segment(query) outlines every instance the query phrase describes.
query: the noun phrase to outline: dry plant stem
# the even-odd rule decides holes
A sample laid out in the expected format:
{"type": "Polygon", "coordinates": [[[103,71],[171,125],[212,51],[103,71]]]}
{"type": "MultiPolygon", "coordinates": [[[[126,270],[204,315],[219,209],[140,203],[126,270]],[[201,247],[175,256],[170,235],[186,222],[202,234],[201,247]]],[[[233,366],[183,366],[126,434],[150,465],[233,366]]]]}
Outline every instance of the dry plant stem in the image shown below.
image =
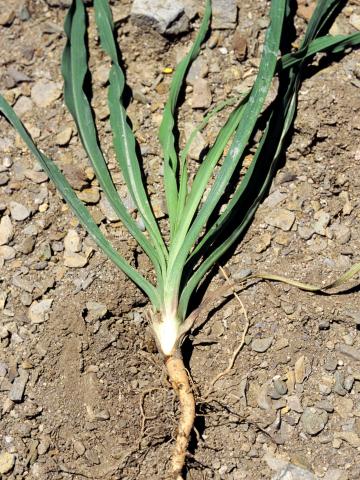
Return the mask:
{"type": "Polygon", "coordinates": [[[189,381],[188,375],[180,353],[175,354],[165,358],[165,364],[171,384],[178,397],[180,405],[180,416],[175,446],[171,461],[172,463],[171,471],[173,480],[183,480],[182,473],[185,461],[190,434],[194,425],[195,415],[195,399],[189,381]]]}

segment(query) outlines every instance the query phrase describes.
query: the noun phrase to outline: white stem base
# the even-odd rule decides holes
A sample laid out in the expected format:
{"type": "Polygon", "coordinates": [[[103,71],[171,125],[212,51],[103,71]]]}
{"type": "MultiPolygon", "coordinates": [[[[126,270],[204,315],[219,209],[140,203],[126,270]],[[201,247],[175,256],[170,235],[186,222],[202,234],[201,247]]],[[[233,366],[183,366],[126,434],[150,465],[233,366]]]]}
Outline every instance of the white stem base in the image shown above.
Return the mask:
{"type": "Polygon", "coordinates": [[[162,316],[154,319],[152,324],[158,345],[162,352],[165,356],[169,356],[173,353],[179,334],[179,330],[180,324],[178,320],[174,314],[170,316],[162,316]]]}

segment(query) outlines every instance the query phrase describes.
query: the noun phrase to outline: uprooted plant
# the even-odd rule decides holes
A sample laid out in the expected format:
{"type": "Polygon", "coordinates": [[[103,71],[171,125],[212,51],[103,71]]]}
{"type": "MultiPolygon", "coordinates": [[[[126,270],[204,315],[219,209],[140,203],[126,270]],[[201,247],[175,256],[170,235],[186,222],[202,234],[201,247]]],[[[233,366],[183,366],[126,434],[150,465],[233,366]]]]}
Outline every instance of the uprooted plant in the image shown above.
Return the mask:
{"type": "MultiPolygon", "coordinates": [[[[271,1],[270,18],[257,78],[251,90],[238,101],[191,181],[188,171],[187,153],[189,142],[179,155],[175,133],[178,100],[189,66],[199,53],[210,24],[211,14],[211,1],[207,0],[203,21],[193,45],[174,73],[159,133],[164,159],[164,187],[168,216],[166,231],[161,230],[153,212],[137,151],[135,137],[129,124],[123,102],[125,84],[111,12],[107,0],[94,0],[95,17],[102,48],[112,61],[109,75],[108,98],[111,126],[117,160],[128,189],[145,226],[144,233],[124,205],[114,184],[105,158],[99,145],[92,109],[84,88],[85,78],[88,72],[88,53],[85,39],[87,27],[86,10],[82,0],[73,0],[65,21],[66,44],[62,61],[65,102],[75,121],[80,138],[93,167],[100,186],[117,215],[152,263],[156,277],[156,284],[152,283],[121,256],[105,237],[56,164],[37,148],[23,125],[7,102],[0,95],[0,111],[15,128],[88,232],[100,248],[148,297],[151,303],[150,315],[153,334],[167,370],[168,376],[180,402],[180,417],[171,470],[172,477],[178,479],[182,477],[188,443],[195,417],[195,401],[181,354],[182,341],[192,327],[201,308],[190,311],[191,302],[201,282],[215,264],[237,241],[251,221],[273,178],[286,135],[293,122],[296,110],[297,96],[305,67],[318,52],[343,52],[345,48],[360,44],[360,34],[331,36],[324,33],[337,12],[339,2],[335,0],[319,0],[304,37],[297,51],[278,57],[285,19],[290,15],[290,0],[275,0],[271,1]],[[266,110],[266,125],[250,165],[238,184],[234,184],[234,178],[239,176],[246,150],[259,126],[259,121],[274,76],[279,78],[278,96],[266,110]]],[[[346,278],[356,273],[360,266],[355,266],[346,278]]],[[[204,125],[218,108],[203,121],[204,125]]]]}

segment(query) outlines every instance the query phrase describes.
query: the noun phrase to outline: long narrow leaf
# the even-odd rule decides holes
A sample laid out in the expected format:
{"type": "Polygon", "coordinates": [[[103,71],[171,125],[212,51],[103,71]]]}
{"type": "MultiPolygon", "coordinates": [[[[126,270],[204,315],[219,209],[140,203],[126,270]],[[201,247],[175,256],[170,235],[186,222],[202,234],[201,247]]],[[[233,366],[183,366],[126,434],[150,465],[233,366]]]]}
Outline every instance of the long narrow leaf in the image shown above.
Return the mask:
{"type": "Polygon", "coordinates": [[[184,81],[185,76],[191,63],[196,57],[200,51],[200,47],[207,33],[211,16],[211,0],[207,0],[204,15],[201,26],[194,42],[189,52],[183,60],[178,65],[171,83],[168,100],[165,106],[163,117],[159,132],[159,139],[163,150],[164,158],[164,183],[165,193],[169,218],[171,235],[173,236],[176,224],[176,220],[178,196],[178,161],[175,144],[174,127],[175,129],[175,121],[174,117],[180,91],[184,81]]]}
{"type": "Polygon", "coordinates": [[[64,96],[65,102],[75,121],[84,147],[90,159],[100,185],[114,210],[125,226],[150,258],[159,273],[160,267],[156,252],[153,247],[141,231],[125,207],[112,181],[106,162],[98,144],[97,133],[90,105],[84,90],[85,78],[88,72],[87,59],[87,51],[85,43],[86,25],[86,17],[85,10],[82,0],[73,0],[65,21],[64,28],[68,39],[63,54],[62,71],[64,79],[64,96]]]}
{"type": "Polygon", "coordinates": [[[136,284],[147,294],[155,307],[159,309],[160,305],[157,291],[154,286],[132,267],[128,263],[112,246],[104,236],[83,204],[78,198],[69,183],[54,162],[39,151],[26,129],[13,110],[7,103],[4,98],[0,95],[0,111],[8,121],[17,131],[31,152],[39,162],[49,177],[54,183],[62,196],[70,206],[76,216],[100,248],[109,258],[119,268],[136,284]]]}
{"type": "Polygon", "coordinates": [[[131,194],[141,215],[160,259],[161,266],[163,273],[165,270],[165,259],[167,255],[167,250],[161,235],[156,219],[150,206],[147,194],[145,189],[141,172],[136,152],[136,144],[134,135],[128,123],[125,109],[122,103],[122,99],[125,83],[125,78],[119,63],[118,52],[114,37],[113,23],[111,11],[107,0],[95,0],[94,4],[95,8],[95,16],[102,46],[106,53],[110,56],[112,63],[109,78],[110,84],[108,98],[110,113],[110,121],[114,138],[114,145],[118,161],[131,194]]]}
{"type": "Polygon", "coordinates": [[[258,75],[248,101],[246,105],[233,142],[208,196],[189,231],[191,222],[200,200],[199,196],[204,190],[203,181],[207,184],[208,180],[200,174],[200,169],[196,176],[184,210],[184,215],[169,252],[169,261],[168,276],[175,289],[179,288],[183,266],[190,251],[206,222],[210,216],[224,192],[240,160],[247,145],[269,90],[276,66],[285,6],[285,0],[274,0],[271,5],[270,18],[271,22],[268,29],[258,75]]]}

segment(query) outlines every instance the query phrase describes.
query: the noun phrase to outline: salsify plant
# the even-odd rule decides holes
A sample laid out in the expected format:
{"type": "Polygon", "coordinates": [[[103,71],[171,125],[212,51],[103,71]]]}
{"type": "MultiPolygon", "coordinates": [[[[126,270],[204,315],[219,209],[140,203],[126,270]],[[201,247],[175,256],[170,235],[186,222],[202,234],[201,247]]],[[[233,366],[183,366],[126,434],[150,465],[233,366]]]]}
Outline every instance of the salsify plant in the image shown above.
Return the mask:
{"type": "MultiPolygon", "coordinates": [[[[100,187],[116,214],[150,260],[156,275],[156,284],[152,282],[126,261],[104,235],[55,163],[36,147],[31,137],[8,103],[0,95],[0,111],[15,128],[87,231],[110,260],[126,274],[147,296],[151,302],[150,321],[159,352],[162,356],[172,385],[179,398],[180,416],[174,453],[172,457],[171,477],[181,479],[189,438],[195,418],[195,401],[181,354],[182,341],[192,327],[201,308],[191,310],[190,303],[204,278],[215,264],[237,241],[247,227],[271,183],[286,135],[293,122],[296,111],[297,97],[305,67],[318,52],[341,52],[360,43],[360,34],[330,36],[325,33],[338,11],[338,0],[319,0],[298,50],[279,57],[281,43],[286,37],[285,23],[290,20],[290,0],[271,0],[270,23],[267,31],[257,77],[252,88],[237,101],[225,102],[208,114],[180,153],[177,148],[176,131],[176,112],[182,87],[189,67],[198,54],[209,29],[211,17],[211,1],[207,0],[203,20],[195,40],[188,54],[178,65],[173,77],[159,132],[159,139],[163,153],[163,177],[168,219],[166,229],[161,229],[152,209],[134,135],[129,123],[123,101],[125,84],[111,11],[107,0],[94,0],[95,18],[102,48],[111,60],[109,75],[108,98],[110,121],[117,161],[127,187],[145,227],[144,233],[125,206],[115,186],[99,142],[92,109],[84,87],[85,79],[88,73],[88,51],[86,41],[87,15],[83,0],[74,0],[66,16],[64,28],[67,38],[62,60],[62,72],[64,80],[64,100],[76,124],[79,136],[97,177],[100,187]],[[190,181],[187,154],[196,132],[202,128],[222,107],[235,103],[227,120],[190,181]],[[238,184],[233,180],[239,176],[246,150],[259,128],[259,119],[263,112],[270,87],[275,76],[280,79],[277,97],[266,110],[266,124],[250,165],[238,184]]],[[[344,275],[343,281],[359,271],[358,265],[344,275]]]]}

